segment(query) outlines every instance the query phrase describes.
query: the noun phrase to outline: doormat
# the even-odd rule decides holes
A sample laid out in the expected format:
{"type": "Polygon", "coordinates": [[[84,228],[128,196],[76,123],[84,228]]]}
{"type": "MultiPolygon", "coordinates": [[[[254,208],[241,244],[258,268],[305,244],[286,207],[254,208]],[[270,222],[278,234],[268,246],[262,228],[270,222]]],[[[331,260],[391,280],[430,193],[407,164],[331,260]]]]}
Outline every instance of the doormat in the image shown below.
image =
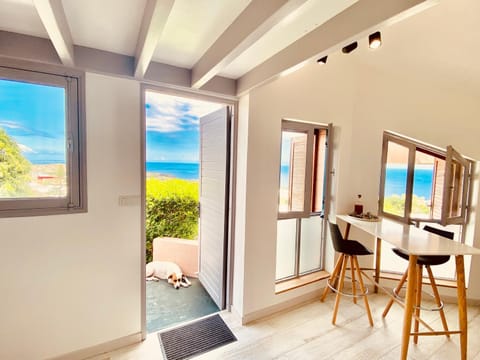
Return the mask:
{"type": "Polygon", "coordinates": [[[234,335],[218,314],[204,319],[173,329],[158,333],[160,343],[164,357],[168,360],[181,360],[190,358],[193,356],[201,354],[237,340],[234,335]]]}

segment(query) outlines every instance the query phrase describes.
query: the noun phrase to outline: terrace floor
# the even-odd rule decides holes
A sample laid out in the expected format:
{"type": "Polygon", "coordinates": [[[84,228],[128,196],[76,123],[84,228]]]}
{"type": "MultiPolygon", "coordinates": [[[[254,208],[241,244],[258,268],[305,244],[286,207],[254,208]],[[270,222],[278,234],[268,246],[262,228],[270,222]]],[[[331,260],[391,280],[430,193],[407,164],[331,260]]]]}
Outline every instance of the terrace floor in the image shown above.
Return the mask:
{"type": "Polygon", "coordinates": [[[217,306],[210,297],[197,278],[189,278],[192,285],[187,288],[174,289],[172,285],[168,284],[165,280],[157,281],[147,281],[146,286],[146,324],[148,333],[154,332],[171,326],[180,323],[192,320],[207,315],[220,311],[217,306]]]}

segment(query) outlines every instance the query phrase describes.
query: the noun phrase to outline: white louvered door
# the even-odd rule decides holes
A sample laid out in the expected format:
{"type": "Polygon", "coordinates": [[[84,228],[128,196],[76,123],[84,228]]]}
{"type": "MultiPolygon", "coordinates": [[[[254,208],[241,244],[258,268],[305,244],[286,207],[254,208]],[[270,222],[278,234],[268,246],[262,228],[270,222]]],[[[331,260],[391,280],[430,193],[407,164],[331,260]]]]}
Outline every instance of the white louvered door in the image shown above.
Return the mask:
{"type": "Polygon", "coordinates": [[[228,209],[228,183],[229,135],[229,108],[225,107],[205,116],[200,119],[200,217],[199,240],[200,251],[199,258],[199,280],[221,310],[225,307],[225,297],[227,246],[226,218],[228,209]]]}

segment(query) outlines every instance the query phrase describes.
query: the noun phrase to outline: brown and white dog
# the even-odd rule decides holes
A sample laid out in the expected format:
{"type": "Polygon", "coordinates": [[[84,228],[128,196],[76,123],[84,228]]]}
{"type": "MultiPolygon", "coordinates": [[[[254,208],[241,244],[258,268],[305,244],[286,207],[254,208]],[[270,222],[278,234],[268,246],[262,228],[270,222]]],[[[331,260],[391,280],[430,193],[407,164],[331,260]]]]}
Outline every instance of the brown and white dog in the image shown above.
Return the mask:
{"type": "Polygon", "coordinates": [[[161,279],[167,280],[169,284],[172,284],[175,289],[179,289],[180,286],[185,287],[189,287],[191,284],[187,277],[183,274],[180,268],[176,263],[164,261],[153,261],[146,264],[146,281],[157,281],[161,279]]]}

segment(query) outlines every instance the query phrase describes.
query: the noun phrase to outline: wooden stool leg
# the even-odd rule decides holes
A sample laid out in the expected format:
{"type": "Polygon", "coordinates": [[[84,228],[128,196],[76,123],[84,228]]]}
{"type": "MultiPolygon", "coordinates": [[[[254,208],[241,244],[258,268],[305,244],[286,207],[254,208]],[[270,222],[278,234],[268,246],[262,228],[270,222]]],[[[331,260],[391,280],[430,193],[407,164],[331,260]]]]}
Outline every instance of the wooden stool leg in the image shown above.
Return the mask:
{"type": "MultiPolygon", "coordinates": [[[[343,263],[344,257],[346,255],[342,254],[339,257],[332,273],[328,280],[331,283],[337,277],[343,263]]],[[[330,289],[327,284],[327,286],[325,288],[323,293],[320,299],[323,302],[325,299],[330,289]]]]}
{"type": "MultiPolygon", "coordinates": [[[[416,290],[415,311],[415,315],[414,332],[418,332],[419,330],[419,322],[418,318],[420,315],[420,310],[422,294],[422,290],[423,270],[423,265],[417,265],[417,286],[416,290]]],[[[418,344],[418,335],[414,335],[414,344],[418,344]]]]}
{"type": "MultiPolygon", "coordinates": [[[[401,289],[403,285],[407,279],[408,271],[405,271],[399,283],[395,289],[395,293],[399,294],[398,293],[401,289]]],[[[394,301],[392,298],[391,298],[387,304],[382,315],[382,317],[386,317],[394,301]]]]}
{"type": "MultiPolygon", "coordinates": [[[[441,305],[441,300],[439,294],[438,289],[435,282],[432,271],[430,267],[431,266],[426,266],[430,281],[436,304],[439,308],[441,305]]],[[[448,327],[446,319],[444,312],[442,307],[442,309],[440,309],[440,315],[444,330],[448,332],[448,327]]],[[[449,334],[446,334],[447,338],[451,338],[449,334]]]]}
{"type": "Polygon", "coordinates": [[[355,270],[354,257],[352,256],[350,257],[351,275],[352,290],[353,300],[354,304],[357,304],[356,290],[355,279],[355,270]]]}
{"type": "MultiPolygon", "coordinates": [[[[360,289],[364,295],[366,293],[359,266],[357,256],[351,256],[354,260],[356,267],[356,268],[358,275],[358,279],[360,287],[360,289]]],[[[372,327],[374,326],[373,321],[368,301],[366,294],[362,297],[364,298],[365,306],[370,325],[372,327]]]]}
{"type": "Polygon", "coordinates": [[[336,297],[335,301],[334,310],[332,318],[332,324],[335,325],[338,309],[338,308],[340,301],[341,293],[343,289],[345,274],[348,262],[349,255],[345,255],[343,260],[339,282],[337,289],[336,297]]]}

